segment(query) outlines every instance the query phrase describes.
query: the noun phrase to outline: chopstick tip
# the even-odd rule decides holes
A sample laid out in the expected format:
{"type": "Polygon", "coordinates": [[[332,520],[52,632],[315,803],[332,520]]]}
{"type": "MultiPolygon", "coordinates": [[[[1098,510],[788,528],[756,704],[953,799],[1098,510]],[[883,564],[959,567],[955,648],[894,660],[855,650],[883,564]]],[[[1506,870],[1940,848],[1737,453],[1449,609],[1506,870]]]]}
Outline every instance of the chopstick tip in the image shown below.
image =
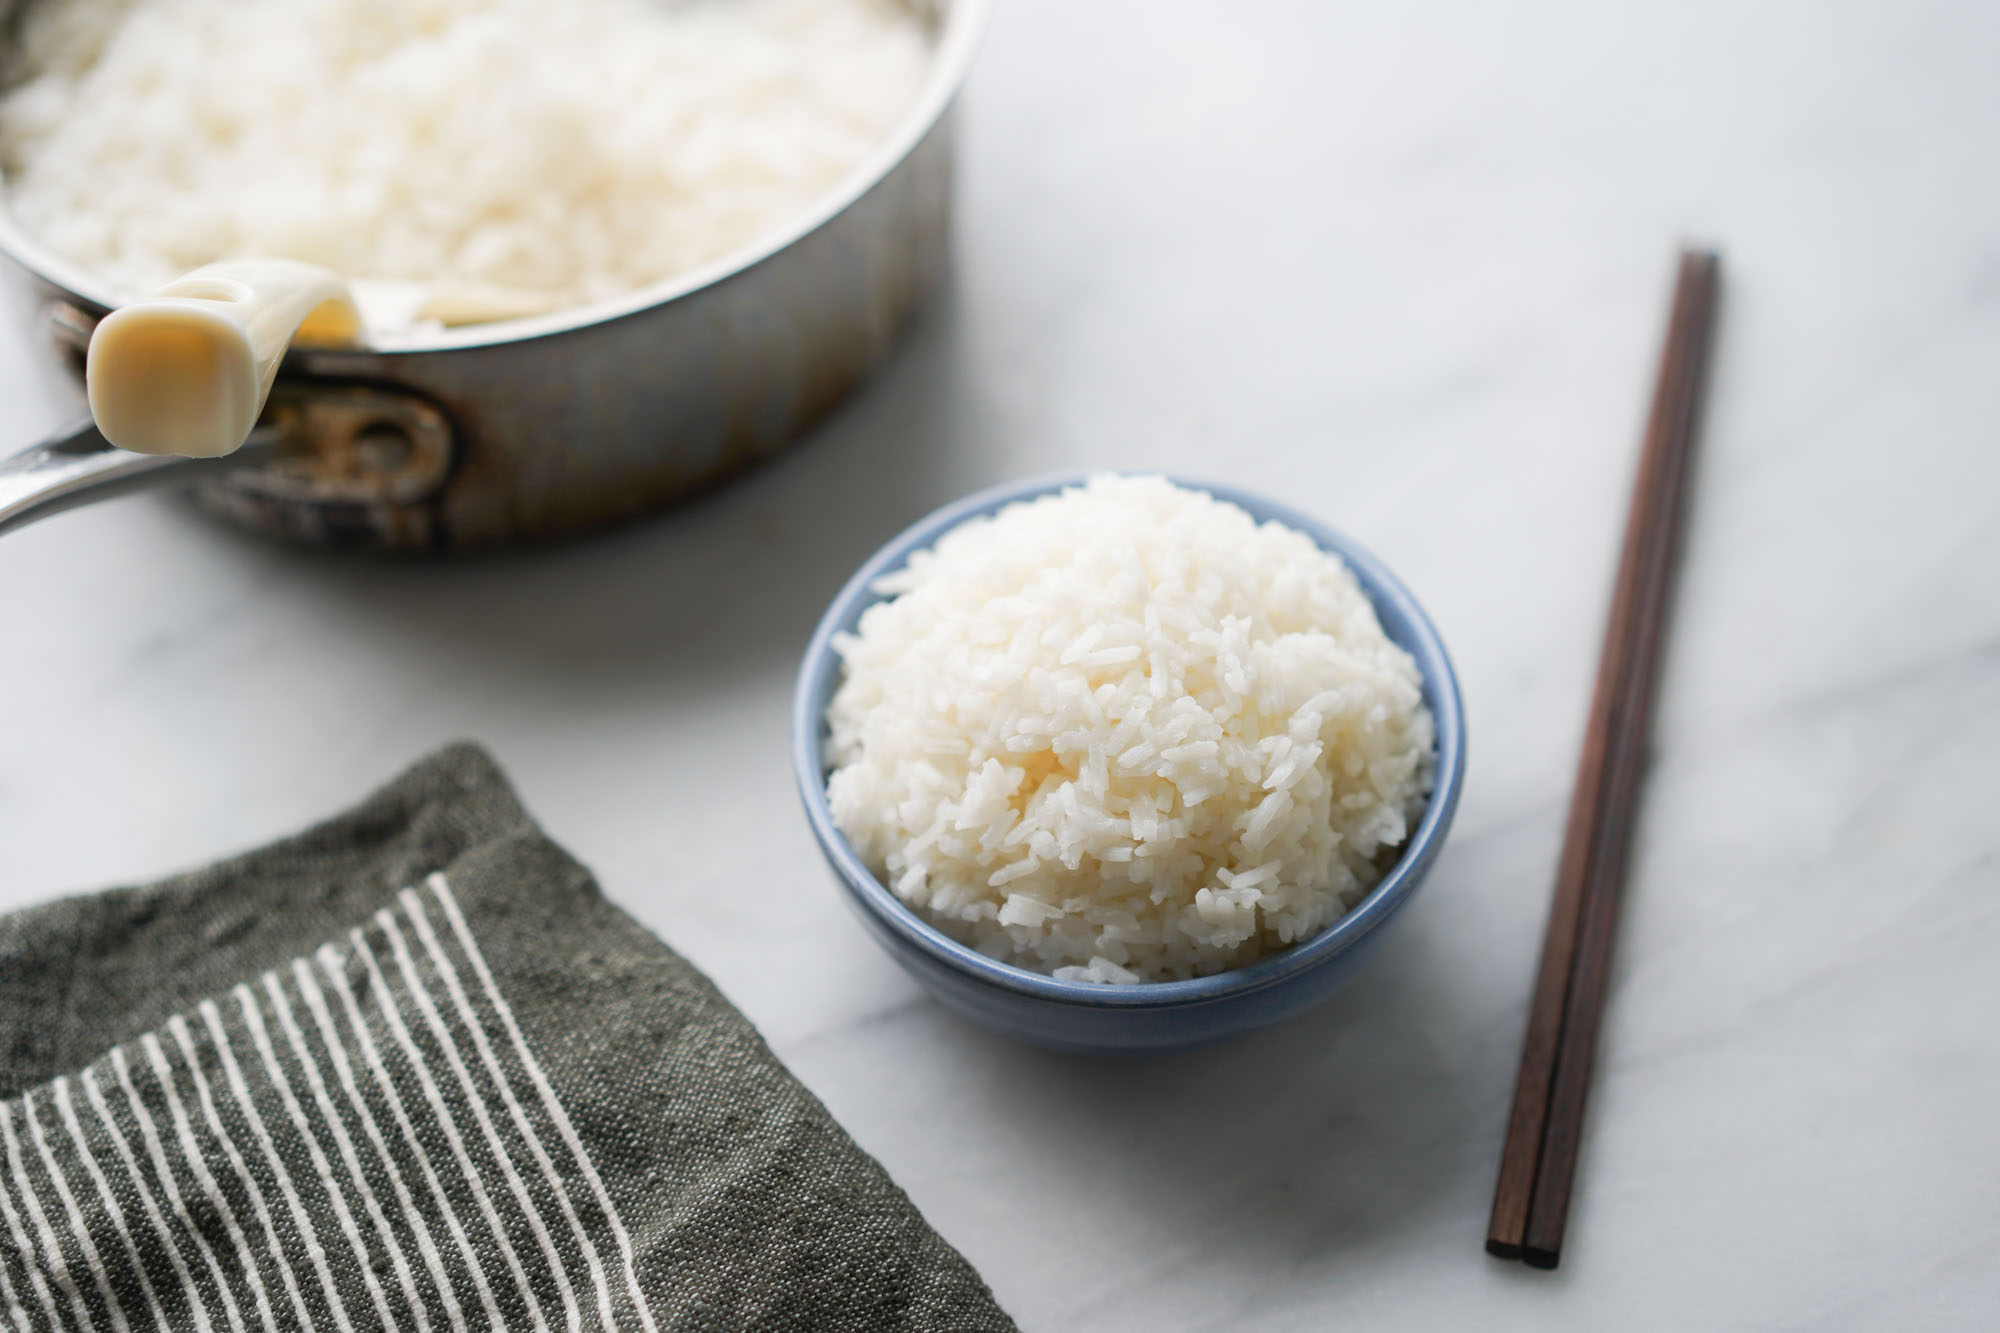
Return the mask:
{"type": "Polygon", "coordinates": [[[1701,270],[1704,276],[1712,278],[1720,271],[1720,250],[1708,244],[1689,242],[1680,247],[1679,256],[1682,267],[1701,270]]]}
{"type": "Polygon", "coordinates": [[[1561,1252],[1530,1245],[1523,1247],[1520,1258],[1529,1267],[1547,1271],[1557,1269],[1561,1252]]]}

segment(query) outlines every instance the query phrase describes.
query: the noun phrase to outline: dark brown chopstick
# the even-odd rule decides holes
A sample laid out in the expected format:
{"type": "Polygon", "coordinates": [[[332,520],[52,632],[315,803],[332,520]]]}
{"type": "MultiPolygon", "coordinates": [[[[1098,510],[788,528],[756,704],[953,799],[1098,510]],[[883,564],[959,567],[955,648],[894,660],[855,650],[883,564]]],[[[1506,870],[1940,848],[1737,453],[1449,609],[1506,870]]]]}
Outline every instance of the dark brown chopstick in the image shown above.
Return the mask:
{"type": "Polygon", "coordinates": [[[1681,255],[1673,306],[1641,455],[1565,838],[1486,1242],[1489,1253],[1551,1269],[1559,1260],[1638,786],[1699,401],[1713,321],[1719,264],[1713,253],[1685,251],[1681,255]]]}

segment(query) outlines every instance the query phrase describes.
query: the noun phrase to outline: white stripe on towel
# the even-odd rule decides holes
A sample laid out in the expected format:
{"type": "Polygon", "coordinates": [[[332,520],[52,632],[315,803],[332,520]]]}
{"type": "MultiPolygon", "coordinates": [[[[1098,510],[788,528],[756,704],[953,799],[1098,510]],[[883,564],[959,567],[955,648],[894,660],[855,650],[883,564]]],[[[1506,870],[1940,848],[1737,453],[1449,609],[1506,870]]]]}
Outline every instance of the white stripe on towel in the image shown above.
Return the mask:
{"type": "MultiPolygon", "coordinates": [[[[188,1025],[180,1015],[174,1015],[166,1025],[181,1052],[207,1126],[232,1170],[245,1187],[253,1209],[265,1235],[267,1250],[285,1288],[299,1324],[308,1329],[316,1328],[305,1306],[292,1266],[283,1249],[261,1185],[255,1180],[232,1137],[224,1130],[209,1081],[201,1068],[188,1025]]],[[[156,1073],[164,1083],[172,1071],[156,1058],[156,1073]]],[[[152,1039],[152,1049],[156,1056],[164,1056],[156,1037],[152,1039]]],[[[184,1151],[193,1154],[192,1135],[184,1144],[184,1151]]]]}
{"type": "MultiPolygon", "coordinates": [[[[276,973],[266,971],[261,980],[290,1048],[306,1077],[310,1093],[324,1123],[332,1130],[339,1155],[370,1219],[371,1225],[390,1260],[406,1303],[417,1319],[422,1333],[431,1333],[428,1311],[417,1293],[412,1273],[401,1244],[388,1223],[375,1192],[367,1180],[351,1138],[326,1089],[324,1080],[299,1028],[289,1000],[276,973]]],[[[380,1306],[385,1328],[395,1328],[395,1322],[385,1308],[380,1306]]],[[[336,1187],[329,1181],[329,1191],[336,1187]]]]}
{"type": "Polygon", "coordinates": [[[609,1221],[623,1257],[628,1289],[647,1333],[657,1333],[656,1323],[637,1280],[636,1260],[631,1240],[600,1176],[537,1059],[528,1046],[511,1009],[503,997],[443,874],[434,874],[426,881],[439,901],[488,998],[500,1018],[548,1114],[584,1171],[600,1208],[609,1221]]]}
{"type": "Polygon", "coordinates": [[[130,1326],[122,1306],[110,1284],[109,1275],[101,1254],[88,1230],[67,1179],[50,1149],[30,1091],[22,1097],[22,1112],[34,1144],[62,1206],[74,1239],[83,1253],[95,1286],[111,1314],[113,1326],[122,1333],[131,1333],[130,1326]]]}
{"type": "MultiPolygon", "coordinates": [[[[222,1064],[226,1086],[239,1105],[267,1164],[271,1168],[324,1296],[342,1333],[354,1333],[343,1302],[333,1287],[316,1225],[305,1211],[290,1174],[275,1149],[274,1141],[248,1088],[221,1020],[219,1008],[212,1000],[202,1000],[196,1008],[206,1024],[222,1064]]],[[[266,1201],[260,1182],[257,1190],[260,1203],[266,1201]]],[[[189,1051],[190,1062],[196,1057],[189,1051]]]]}
{"type": "MultiPolygon", "coordinates": [[[[188,1292],[200,1333],[214,1333],[213,1325],[182,1251],[163,1215],[156,1195],[143,1176],[131,1147],[117,1126],[90,1067],[86,1067],[79,1076],[86,1096],[126,1168],[154,1230],[160,1238],[167,1257],[182,1285],[188,1292]]],[[[227,1316],[235,1333],[242,1333],[241,1323],[212,1252],[183,1216],[201,1247],[225,1304],[227,1316]]],[[[142,1124],[142,1133],[148,1132],[147,1126],[142,1124]]]]}
{"type": "Polygon", "coordinates": [[[538,1333],[547,1333],[547,1324],[541,1304],[536,1300],[516,1252],[479,1175],[471,1161],[460,1132],[422,1054],[411,1035],[376,958],[359,928],[350,932],[350,938],[369,975],[371,985],[381,997],[380,1010],[391,1028],[391,1033],[406,1056],[421,1089],[447,1139],[460,1170],[468,1182],[522,1296],[525,1308],[531,1315],[538,1333]]]}
{"type": "Polygon", "coordinates": [[[0,1301],[4,1303],[10,1323],[0,1326],[6,1328],[9,1333],[33,1333],[26,1308],[21,1305],[15,1288],[8,1274],[4,1255],[0,1255],[0,1301]]]}
{"type": "Polygon", "coordinates": [[[590,1271],[604,1328],[614,1331],[618,1326],[602,1261],[596,1245],[581,1224],[566,1185],[519,1102],[474,1011],[457,972],[444,951],[426,915],[423,902],[414,891],[404,890],[398,898],[413,924],[486,1069],[556,1199],[590,1271]]]}
{"type": "MultiPolygon", "coordinates": [[[[106,1206],[106,1212],[119,1236],[139,1282],[156,1326],[165,1328],[167,1320],[156,1291],[116,1198],[85,1138],[69,1093],[67,1077],[58,1077],[53,1084],[54,1100],[59,1116],[86,1173],[95,1185],[106,1206]]],[[[80,1234],[83,1229],[79,1218],[78,1225],[80,1234]]]]}
{"type": "MultiPolygon", "coordinates": [[[[44,1316],[52,1329],[61,1330],[61,1317],[53,1296],[33,1256],[32,1248],[21,1219],[12,1201],[6,1180],[0,1180],[0,1213],[4,1216],[24,1269],[36,1294],[44,1316]]],[[[22,1319],[25,1325],[25,1310],[22,1319]]]]}
{"type": "MultiPolygon", "coordinates": [[[[494,1330],[504,1327],[481,1263],[444,1191],[429,1154],[421,1144],[341,970],[338,951],[326,945],[318,960],[336,986],[359,1046],[391,1110],[405,1143],[415,1156],[430,1193],[463,1258],[494,1330]]],[[[296,975],[350,1101],[357,1107],[365,1130],[389,1170],[406,1215],[415,1220],[426,1261],[452,1313],[454,1330],[465,1327],[464,1314],[442,1269],[442,1261],[408,1191],[396,1170],[378,1123],[362,1097],[323,994],[309,970],[295,962],[296,975]]]]}
{"type": "MultiPolygon", "coordinates": [[[[78,1290],[39,1200],[28,1178],[13,1125],[11,1106],[0,1101],[0,1135],[4,1135],[9,1170],[44,1249],[45,1262],[57,1288],[61,1291],[86,1330],[95,1330],[95,1324],[87,1304],[78,1290]]],[[[30,1253],[26,1237],[21,1235],[10,1211],[10,1223],[14,1223],[17,1241],[22,1245],[24,1262],[30,1253]]],[[[50,1320],[60,1326],[60,1320],[51,1304],[50,1320]]]]}
{"type": "MultiPolygon", "coordinates": [[[[280,1094],[281,1103],[299,1139],[303,1142],[323,1190],[333,1204],[338,1225],[348,1242],[368,1292],[385,1329],[395,1326],[387,1301],[342,1190],[315,1134],[308,1122],[274,1048],[254,993],[243,983],[231,988],[255,1047],[280,1094]]],[[[287,1184],[295,1221],[302,1217],[298,1197],[287,1184]]],[[[269,1135],[264,1136],[268,1155],[275,1164],[279,1160],[269,1148],[269,1135]]],[[[323,1285],[328,1285],[323,1260],[319,1264],[323,1285]]],[[[219,1021],[211,1020],[218,1034],[221,1030],[219,1021]]]]}
{"type": "Polygon", "coordinates": [[[14,1252],[0,1251],[0,1333],[136,1333],[130,1315],[152,1329],[278,1333],[281,1324],[308,1333],[357,1333],[357,1323],[414,1333],[465,1333],[477,1329],[572,1333],[658,1325],[639,1284],[633,1239],[488,964],[445,877],[405,890],[348,937],[351,953],[331,943],[288,964],[296,992],[278,968],[197,1004],[99,1061],[0,1105],[0,1219],[14,1252]],[[504,1316],[488,1274],[498,1262],[507,1268],[520,1295],[522,1318],[504,1316]],[[108,1063],[125,1101],[116,1113],[99,1078],[108,1063]],[[79,1081],[99,1126],[87,1129],[70,1082],[79,1081]],[[469,1194],[492,1241],[467,1234],[469,1194]],[[464,1281],[476,1288],[486,1321],[459,1303],[464,1281]],[[312,1036],[294,1001],[312,1013],[312,1036]],[[345,1025],[325,992],[338,994],[345,1025]],[[279,1318],[280,1284],[290,1319],[279,1318]]]}
{"type": "Polygon", "coordinates": [[[523,1214],[558,1285],[567,1333],[580,1333],[581,1313],[565,1265],[550,1236],[543,1213],[528,1191],[502,1138],[498,1134],[486,1109],[485,1100],[466,1067],[461,1051],[417,970],[406,941],[393,916],[385,909],[376,914],[376,924],[383,930],[406,987],[438,1044],[464,1095],[465,1103],[483,1134],[490,1153],[501,1167],[503,1178],[523,1214]]]}
{"type": "MultiPolygon", "coordinates": [[[[276,1333],[276,1325],[261,1277],[243,1232],[199,1154],[191,1151],[195,1145],[177,1089],[166,1079],[160,1079],[184,1154],[206,1196],[214,1203],[235,1248],[237,1258],[250,1283],[267,1333],[276,1333]]],[[[222,1279],[220,1266],[211,1247],[193,1222],[168,1163],[156,1125],[135,1088],[122,1046],[111,1051],[114,1070],[142,1131],[151,1159],[170,1197],[171,1206],[207,1256],[231,1312],[232,1325],[241,1333],[235,1303],[222,1279]]],[[[149,1033],[141,1039],[142,1047],[154,1061],[156,1072],[165,1068],[156,1037],[149,1033]]]]}

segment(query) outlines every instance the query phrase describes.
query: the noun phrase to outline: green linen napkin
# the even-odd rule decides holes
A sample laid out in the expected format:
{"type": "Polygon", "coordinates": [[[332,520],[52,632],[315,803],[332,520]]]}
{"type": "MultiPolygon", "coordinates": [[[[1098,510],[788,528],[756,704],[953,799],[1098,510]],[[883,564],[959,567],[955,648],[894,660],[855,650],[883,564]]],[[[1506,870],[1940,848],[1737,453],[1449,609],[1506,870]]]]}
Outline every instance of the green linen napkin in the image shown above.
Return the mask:
{"type": "Polygon", "coordinates": [[[0,1214],[0,1326],[6,1333],[303,1330],[1010,1330],[979,1277],[770,1052],[747,1021],[691,966],[603,898],[587,872],[539,832],[483,752],[461,745],[432,756],[350,813],[266,849],[158,884],[70,899],[0,918],[0,1214]]]}

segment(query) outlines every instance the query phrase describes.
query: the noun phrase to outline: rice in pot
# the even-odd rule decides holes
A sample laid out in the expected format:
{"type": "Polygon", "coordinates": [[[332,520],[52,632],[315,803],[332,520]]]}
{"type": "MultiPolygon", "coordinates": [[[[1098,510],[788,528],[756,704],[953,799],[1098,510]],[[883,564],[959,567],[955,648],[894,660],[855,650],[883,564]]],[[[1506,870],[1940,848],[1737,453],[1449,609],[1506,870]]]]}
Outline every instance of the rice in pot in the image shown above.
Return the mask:
{"type": "Polygon", "coordinates": [[[308,260],[365,283],[418,285],[410,300],[504,315],[590,302],[670,278],[768,235],[828,193],[878,147],[921,90],[931,58],[927,25],[900,0],[38,0],[25,8],[0,72],[0,162],[11,212],[25,229],[131,298],[216,259],[269,255],[308,260]]]}
{"type": "Polygon", "coordinates": [[[829,800],[836,825],[886,885],[945,932],[997,959],[1065,978],[1119,983],[1184,978],[1235,968],[1312,936],[1365,896],[1420,815],[1431,787],[1435,736],[1414,660],[1387,638],[1352,573],[1303,534],[1155,477],[1103,477],[959,526],[877,585],[885,595],[837,645],[845,673],[831,703],[829,800]]]}

